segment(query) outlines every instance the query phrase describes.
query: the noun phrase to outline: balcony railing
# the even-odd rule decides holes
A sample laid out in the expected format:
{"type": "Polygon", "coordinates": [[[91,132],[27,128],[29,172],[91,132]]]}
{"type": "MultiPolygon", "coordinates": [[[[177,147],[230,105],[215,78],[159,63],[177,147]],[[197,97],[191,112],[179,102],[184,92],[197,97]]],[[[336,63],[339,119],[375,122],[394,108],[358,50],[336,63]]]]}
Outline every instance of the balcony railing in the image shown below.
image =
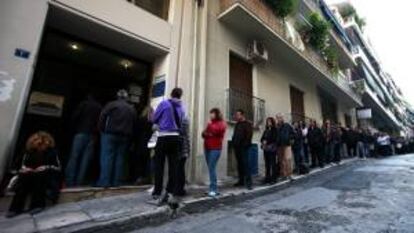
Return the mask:
{"type": "Polygon", "coordinates": [[[233,89],[228,89],[226,92],[226,101],[227,105],[226,118],[229,121],[233,121],[233,117],[236,111],[240,109],[244,111],[246,116],[247,120],[251,121],[254,125],[256,127],[264,123],[265,119],[265,100],[259,98],[245,93],[241,91],[233,89]]]}
{"type": "MultiPolygon", "coordinates": [[[[336,79],[329,68],[326,61],[320,52],[318,52],[309,46],[308,45],[304,51],[302,51],[295,47],[293,43],[285,36],[287,35],[283,21],[275,15],[273,11],[267,5],[264,0],[220,0],[221,8],[221,13],[225,12],[233,6],[237,4],[240,4],[256,17],[263,23],[280,37],[287,43],[291,45],[300,54],[306,59],[321,72],[327,77],[328,77],[336,82],[336,79]]],[[[353,91],[348,85],[350,84],[341,83],[341,87],[346,88],[346,91],[353,91]]],[[[309,1],[314,4],[316,2],[309,1]]]]}

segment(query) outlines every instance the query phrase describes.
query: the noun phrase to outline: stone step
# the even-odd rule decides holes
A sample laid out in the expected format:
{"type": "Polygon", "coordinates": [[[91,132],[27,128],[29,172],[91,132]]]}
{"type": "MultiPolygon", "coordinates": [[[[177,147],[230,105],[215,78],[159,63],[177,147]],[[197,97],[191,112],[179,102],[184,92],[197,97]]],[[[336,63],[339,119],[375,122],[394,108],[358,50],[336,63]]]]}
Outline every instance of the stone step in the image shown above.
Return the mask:
{"type": "MultiPolygon", "coordinates": [[[[61,190],[60,198],[59,199],[58,204],[60,204],[72,202],[76,202],[100,198],[111,196],[123,195],[146,190],[150,189],[153,185],[142,185],[138,186],[123,186],[111,188],[89,187],[66,188],[61,190]]],[[[11,201],[14,195],[13,193],[7,193],[5,196],[0,198],[0,212],[5,212],[8,208],[11,201]]]]}

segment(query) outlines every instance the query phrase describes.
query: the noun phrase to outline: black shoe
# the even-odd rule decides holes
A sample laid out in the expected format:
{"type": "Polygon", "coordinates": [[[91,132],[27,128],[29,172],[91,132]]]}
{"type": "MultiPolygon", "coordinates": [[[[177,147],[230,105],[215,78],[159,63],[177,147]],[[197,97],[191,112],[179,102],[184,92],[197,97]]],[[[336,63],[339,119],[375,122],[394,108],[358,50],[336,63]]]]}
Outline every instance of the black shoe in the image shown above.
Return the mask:
{"type": "Polygon", "coordinates": [[[271,183],[270,180],[271,179],[266,179],[268,178],[264,179],[260,182],[264,185],[271,183]]]}
{"type": "Polygon", "coordinates": [[[242,182],[238,182],[233,185],[235,187],[240,187],[244,186],[244,183],[242,182]]]}
{"type": "Polygon", "coordinates": [[[176,196],[181,197],[185,197],[187,195],[187,191],[186,190],[182,190],[178,192],[177,192],[176,196]]]}
{"type": "Polygon", "coordinates": [[[157,204],[159,206],[163,206],[163,205],[167,204],[170,198],[170,194],[167,193],[165,194],[158,199],[157,204]]]}
{"type": "Polygon", "coordinates": [[[248,191],[252,190],[253,190],[253,189],[252,185],[248,185],[246,186],[247,190],[250,190],[248,191]]]}
{"type": "Polygon", "coordinates": [[[21,214],[22,213],[11,211],[10,211],[6,213],[5,217],[8,218],[12,218],[17,216],[21,214]]]}

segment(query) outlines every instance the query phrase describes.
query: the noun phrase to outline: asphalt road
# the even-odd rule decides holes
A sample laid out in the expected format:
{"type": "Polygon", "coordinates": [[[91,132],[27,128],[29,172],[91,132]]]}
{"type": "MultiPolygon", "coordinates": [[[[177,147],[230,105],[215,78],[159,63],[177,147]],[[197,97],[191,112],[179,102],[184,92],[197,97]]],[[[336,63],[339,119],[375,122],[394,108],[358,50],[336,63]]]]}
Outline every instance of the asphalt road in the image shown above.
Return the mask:
{"type": "Polygon", "coordinates": [[[375,160],[359,161],[351,165],[336,167],[303,180],[295,182],[287,188],[268,195],[259,197],[239,203],[218,206],[200,213],[191,213],[162,225],[142,229],[134,232],[157,233],[168,233],[173,232],[186,233],[213,233],[224,232],[228,233],[261,232],[299,232],[311,233],[315,232],[390,233],[414,233],[414,154],[375,160]]]}

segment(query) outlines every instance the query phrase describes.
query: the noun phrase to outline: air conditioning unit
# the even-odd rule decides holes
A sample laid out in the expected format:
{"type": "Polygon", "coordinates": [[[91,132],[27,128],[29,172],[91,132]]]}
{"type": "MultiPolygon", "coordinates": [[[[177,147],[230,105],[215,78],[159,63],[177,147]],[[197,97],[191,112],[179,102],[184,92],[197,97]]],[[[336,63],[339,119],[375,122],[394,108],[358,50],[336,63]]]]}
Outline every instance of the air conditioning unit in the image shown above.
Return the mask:
{"type": "Polygon", "coordinates": [[[268,52],[266,48],[263,43],[262,43],[255,40],[250,44],[249,45],[247,51],[247,58],[250,62],[257,63],[262,63],[267,61],[268,59],[268,52]]]}

